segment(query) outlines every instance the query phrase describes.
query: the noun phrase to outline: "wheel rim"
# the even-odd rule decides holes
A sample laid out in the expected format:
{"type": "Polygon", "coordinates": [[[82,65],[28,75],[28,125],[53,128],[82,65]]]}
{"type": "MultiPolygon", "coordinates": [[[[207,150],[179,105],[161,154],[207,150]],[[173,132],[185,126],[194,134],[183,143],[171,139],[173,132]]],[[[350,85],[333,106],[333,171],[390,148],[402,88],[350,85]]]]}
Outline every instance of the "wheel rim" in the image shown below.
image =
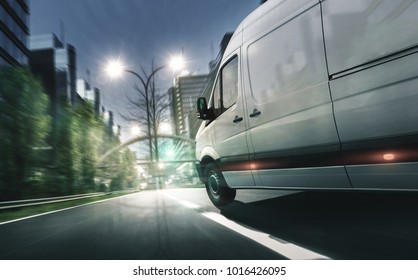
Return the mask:
{"type": "Polygon", "coordinates": [[[218,175],[214,172],[212,171],[209,176],[208,179],[208,186],[211,193],[215,198],[219,198],[220,188],[221,188],[220,184],[220,180],[218,175]]]}

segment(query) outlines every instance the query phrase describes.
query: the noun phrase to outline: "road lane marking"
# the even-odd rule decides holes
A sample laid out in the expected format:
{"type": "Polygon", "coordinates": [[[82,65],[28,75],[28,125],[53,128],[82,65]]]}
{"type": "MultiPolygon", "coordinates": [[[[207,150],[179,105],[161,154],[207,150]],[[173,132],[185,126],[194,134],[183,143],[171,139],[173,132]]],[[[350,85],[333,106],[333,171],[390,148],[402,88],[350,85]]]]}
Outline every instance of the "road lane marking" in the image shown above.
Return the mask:
{"type": "Polygon", "coordinates": [[[160,192],[164,195],[188,208],[198,210],[198,212],[205,217],[239,234],[244,236],[269,249],[289,259],[296,260],[329,259],[331,258],[320,254],[287,241],[281,240],[268,234],[243,226],[233,221],[228,219],[224,216],[215,212],[203,212],[198,209],[203,208],[195,204],[178,198],[165,192],[160,192]]]}
{"type": "Polygon", "coordinates": [[[1,210],[17,208],[23,207],[34,206],[49,204],[77,200],[86,198],[90,198],[105,195],[103,194],[96,195],[98,194],[94,195],[90,195],[81,197],[76,197],[63,199],[55,200],[49,200],[40,202],[36,202],[24,204],[20,204],[5,206],[1,206],[0,209],[1,210]]]}
{"type": "Polygon", "coordinates": [[[182,203],[181,204],[188,208],[195,209],[199,209],[200,207],[199,205],[183,200],[182,200],[178,202],[182,203]]]}
{"type": "Polygon", "coordinates": [[[326,259],[330,259],[325,256],[288,242],[282,242],[276,239],[265,233],[248,228],[238,224],[217,213],[213,212],[205,212],[201,214],[209,219],[230,229],[268,248],[289,259],[298,260],[326,259]]]}
{"type": "Polygon", "coordinates": [[[68,210],[85,206],[98,203],[104,202],[115,199],[123,197],[124,196],[131,195],[133,194],[129,194],[125,195],[112,198],[96,201],[88,203],[70,207],[47,212],[42,213],[25,217],[20,218],[12,220],[1,222],[0,221],[0,226],[2,225],[20,221],[28,219],[35,218],[41,216],[47,215],[59,212],[68,210]]]}
{"type": "Polygon", "coordinates": [[[184,206],[191,209],[198,209],[202,207],[196,204],[185,200],[181,200],[174,196],[163,191],[160,191],[160,193],[161,193],[167,197],[178,202],[184,206]]]}

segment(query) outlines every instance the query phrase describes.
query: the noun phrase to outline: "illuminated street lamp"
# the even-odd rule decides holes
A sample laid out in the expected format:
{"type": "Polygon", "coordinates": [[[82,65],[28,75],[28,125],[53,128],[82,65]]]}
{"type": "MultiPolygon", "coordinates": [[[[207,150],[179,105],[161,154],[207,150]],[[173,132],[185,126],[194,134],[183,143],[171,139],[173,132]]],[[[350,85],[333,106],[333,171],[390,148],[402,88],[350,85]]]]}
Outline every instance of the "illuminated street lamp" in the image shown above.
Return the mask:
{"type": "Polygon", "coordinates": [[[122,74],[124,70],[123,66],[122,65],[119,61],[120,60],[116,60],[114,61],[110,61],[107,66],[106,69],[107,74],[112,78],[118,78],[123,75],[122,74]]]}
{"type": "Polygon", "coordinates": [[[136,126],[131,127],[131,133],[133,136],[137,136],[140,135],[141,131],[141,129],[138,125],[134,125],[136,126]]]}
{"type": "Polygon", "coordinates": [[[180,71],[184,70],[185,66],[185,62],[183,57],[181,56],[174,56],[176,57],[172,57],[170,62],[169,67],[174,71],[180,71]]]}
{"type": "MultiPolygon", "coordinates": [[[[156,73],[168,67],[174,71],[180,71],[184,69],[185,65],[184,60],[182,56],[175,56],[177,57],[172,57],[169,64],[164,66],[158,67],[152,71],[150,75],[145,75],[145,78],[133,71],[126,68],[119,60],[111,61],[107,64],[106,71],[111,78],[118,78],[122,76],[123,72],[127,72],[133,75],[139,79],[144,89],[146,104],[147,126],[148,131],[149,143],[150,161],[153,162],[152,143],[151,127],[150,116],[150,109],[149,92],[152,86],[151,82],[153,81],[153,78],[156,73]]],[[[158,133],[156,127],[154,127],[154,142],[155,148],[156,162],[158,163],[159,159],[158,150],[158,133]]],[[[152,99],[153,97],[152,104],[155,104],[155,98],[154,93],[151,89],[152,99]]]]}

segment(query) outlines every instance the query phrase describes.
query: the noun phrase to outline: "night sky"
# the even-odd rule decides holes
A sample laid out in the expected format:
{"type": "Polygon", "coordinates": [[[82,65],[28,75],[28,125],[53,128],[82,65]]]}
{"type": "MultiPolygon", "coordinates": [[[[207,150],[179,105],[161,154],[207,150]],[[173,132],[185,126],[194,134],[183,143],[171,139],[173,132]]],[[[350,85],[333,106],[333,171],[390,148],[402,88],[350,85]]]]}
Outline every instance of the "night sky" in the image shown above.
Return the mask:
{"type": "MultiPolygon", "coordinates": [[[[125,95],[134,92],[133,87],[136,78],[127,76],[119,81],[110,81],[103,71],[106,66],[108,60],[119,58],[131,70],[140,72],[142,67],[149,69],[153,58],[157,66],[165,64],[169,61],[170,57],[182,53],[186,60],[186,69],[192,73],[204,74],[208,72],[208,62],[218,54],[220,41],[225,33],[234,31],[240,22],[259,5],[259,0],[30,0],[30,26],[31,34],[38,34],[54,32],[60,39],[63,29],[65,42],[73,45],[77,52],[77,77],[87,79],[87,68],[90,72],[92,86],[101,89],[104,106],[115,113],[116,123],[122,125],[123,133],[129,131],[129,125],[122,122],[117,113],[123,113],[126,103],[125,95]]],[[[162,88],[168,88],[172,82],[173,74],[167,71],[159,75],[160,83],[162,88]]]]}

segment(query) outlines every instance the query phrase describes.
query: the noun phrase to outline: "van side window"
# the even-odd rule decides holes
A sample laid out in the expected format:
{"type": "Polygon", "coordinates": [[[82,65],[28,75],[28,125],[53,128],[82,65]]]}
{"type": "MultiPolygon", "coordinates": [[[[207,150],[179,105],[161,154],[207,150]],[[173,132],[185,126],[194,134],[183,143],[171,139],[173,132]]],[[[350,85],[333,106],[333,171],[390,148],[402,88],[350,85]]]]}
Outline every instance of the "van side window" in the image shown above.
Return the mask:
{"type": "Polygon", "coordinates": [[[213,96],[211,106],[213,108],[215,118],[220,115],[235,103],[238,97],[238,57],[235,57],[227,63],[222,69],[219,75],[214,88],[213,96]]]}
{"type": "Polygon", "coordinates": [[[227,109],[233,105],[236,101],[238,96],[238,57],[235,57],[223,68],[222,73],[222,87],[223,111],[227,109]]]}
{"type": "Polygon", "coordinates": [[[219,116],[222,112],[222,104],[220,86],[220,79],[218,78],[215,85],[214,89],[213,98],[213,102],[212,106],[214,110],[214,115],[215,117],[219,116]]]}

